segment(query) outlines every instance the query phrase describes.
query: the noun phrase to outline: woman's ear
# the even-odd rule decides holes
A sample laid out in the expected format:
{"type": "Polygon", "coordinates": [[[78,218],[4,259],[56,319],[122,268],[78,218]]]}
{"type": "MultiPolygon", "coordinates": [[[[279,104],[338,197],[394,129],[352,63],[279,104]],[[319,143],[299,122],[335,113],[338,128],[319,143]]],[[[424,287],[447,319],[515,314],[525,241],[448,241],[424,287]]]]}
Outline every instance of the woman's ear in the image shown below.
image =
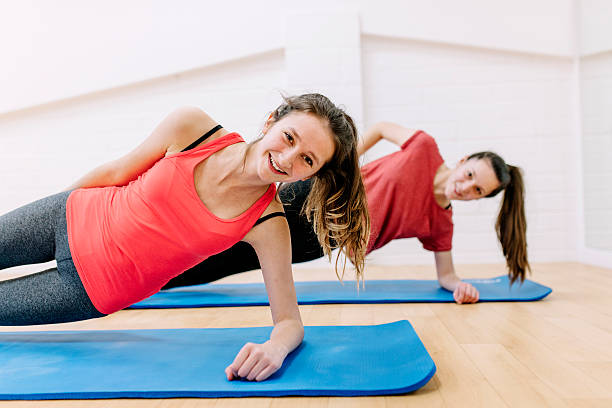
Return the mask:
{"type": "Polygon", "coordinates": [[[273,112],[271,112],[268,117],[263,127],[262,132],[265,135],[268,131],[273,125],[275,121],[274,120],[273,116],[273,112]]]}
{"type": "Polygon", "coordinates": [[[468,156],[465,156],[459,160],[457,164],[457,167],[463,164],[468,160],[468,156]]]}

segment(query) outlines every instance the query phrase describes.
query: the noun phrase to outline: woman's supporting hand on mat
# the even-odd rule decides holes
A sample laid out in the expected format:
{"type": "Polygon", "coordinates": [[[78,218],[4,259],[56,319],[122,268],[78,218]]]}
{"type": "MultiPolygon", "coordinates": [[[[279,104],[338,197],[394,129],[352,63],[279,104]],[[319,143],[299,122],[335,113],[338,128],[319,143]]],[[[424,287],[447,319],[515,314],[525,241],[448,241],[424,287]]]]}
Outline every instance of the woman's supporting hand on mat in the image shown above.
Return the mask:
{"type": "Polygon", "coordinates": [[[453,297],[456,303],[461,304],[478,302],[479,297],[479,293],[477,289],[469,283],[461,281],[455,271],[451,251],[443,251],[439,252],[435,252],[436,269],[437,271],[438,281],[441,287],[453,293],[453,297]]]}
{"type": "Polygon", "coordinates": [[[238,379],[242,378],[251,381],[262,381],[266,379],[280,368],[289,351],[285,345],[269,340],[262,344],[248,343],[244,345],[231,365],[226,368],[225,372],[228,380],[238,379]]]}
{"type": "Polygon", "coordinates": [[[479,292],[474,286],[469,283],[461,281],[457,286],[453,293],[454,298],[456,303],[460,304],[469,303],[474,303],[478,301],[479,297],[479,292]]]}

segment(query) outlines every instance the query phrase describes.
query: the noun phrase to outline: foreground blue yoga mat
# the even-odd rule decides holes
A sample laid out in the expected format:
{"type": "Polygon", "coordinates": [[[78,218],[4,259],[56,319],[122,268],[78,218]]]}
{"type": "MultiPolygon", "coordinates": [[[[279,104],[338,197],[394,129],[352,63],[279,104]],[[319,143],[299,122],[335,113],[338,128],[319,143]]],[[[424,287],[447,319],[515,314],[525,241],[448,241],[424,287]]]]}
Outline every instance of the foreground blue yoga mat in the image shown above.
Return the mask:
{"type": "MultiPolygon", "coordinates": [[[[297,297],[300,304],[368,303],[446,302],[454,302],[452,293],[441,288],[436,280],[366,280],[365,289],[358,292],[355,283],[351,281],[343,284],[337,281],[296,282],[297,297]]],[[[260,282],[250,284],[209,284],[178,288],[162,291],[134,305],[129,308],[177,308],[268,305],[268,300],[264,285],[260,282]]],[[[551,289],[530,280],[525,280],[523,284],[516,283],[510,287],[508,277],[504,275],[490,279],[466,279],[480,291],[480,302],[501,301],[532,301],[541,299],[551,293],[551,289]]]]}
{"type": "Polygon", "coordinates": [[[25,332],[0,333],[0,399],[62,399],[280,396],[287,395],[373,395],[405,393],[423,387],[434,374],[436,367],[411,325],[406,320],[377,326],[306,326],[304,342],[286,359],[282,369],[263,382],[227,381],[223,372],[246,341],[263,342],[269,338],[271,327],[207,329],[25,332]]]}

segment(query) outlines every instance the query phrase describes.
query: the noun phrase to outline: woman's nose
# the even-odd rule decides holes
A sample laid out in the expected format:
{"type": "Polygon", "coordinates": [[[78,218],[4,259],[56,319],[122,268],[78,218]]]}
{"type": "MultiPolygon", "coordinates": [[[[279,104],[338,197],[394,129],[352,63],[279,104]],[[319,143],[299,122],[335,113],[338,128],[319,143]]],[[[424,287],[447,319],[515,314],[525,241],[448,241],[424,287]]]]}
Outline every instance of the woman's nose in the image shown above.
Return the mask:
{"type": "Polygon", "coordinates": [[[459,197],[463,196],[466,190],[466,184],[467,182],[463,181],[465,182],[457,183],[456,188],[457,193],[459,197]]]}
{"type": "Polygon", "coordinates": [[[294,161],[298,153],[296,149],[288,149],[281,153],[279,157],[280,164],[290,167],[294,161]]]}
{"type": "Polygon", "coordinates": [[[462,182],[460,193],[463,196],[468,195],[470,191],[474,188],[474,181],[470,180],[463,183],[462,182]]]}

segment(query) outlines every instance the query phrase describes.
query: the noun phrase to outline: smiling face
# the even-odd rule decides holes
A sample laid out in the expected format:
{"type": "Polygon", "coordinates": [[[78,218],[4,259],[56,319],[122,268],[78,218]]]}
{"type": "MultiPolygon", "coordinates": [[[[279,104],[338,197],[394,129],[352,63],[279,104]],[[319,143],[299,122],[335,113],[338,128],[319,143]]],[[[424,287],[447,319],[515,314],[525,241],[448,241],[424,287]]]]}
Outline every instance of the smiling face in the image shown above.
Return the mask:
{"type": "Polygon", "coordinates": [[[264,136],[257,144],[256,150],[260,158],[258,166],[258,172],[261,177],[272,181],[291,182],[308,178],[315,174],[326,163],[332,158],[335,150],[334,136],[326,121],[311,113],[293,112],[273,123],[270,119],[264,128],[264,136]]]}
{"type": "Polygon", "coordinates": [[[445,188],[445,195],[450,200],[457,200],[468,201],[485,197],[498,187],[500,183],[496,176],[494,171],[491,166],[489,160],[485,159],[473,159],[467,160],[463,158],[448,178],[445,188]]]}

